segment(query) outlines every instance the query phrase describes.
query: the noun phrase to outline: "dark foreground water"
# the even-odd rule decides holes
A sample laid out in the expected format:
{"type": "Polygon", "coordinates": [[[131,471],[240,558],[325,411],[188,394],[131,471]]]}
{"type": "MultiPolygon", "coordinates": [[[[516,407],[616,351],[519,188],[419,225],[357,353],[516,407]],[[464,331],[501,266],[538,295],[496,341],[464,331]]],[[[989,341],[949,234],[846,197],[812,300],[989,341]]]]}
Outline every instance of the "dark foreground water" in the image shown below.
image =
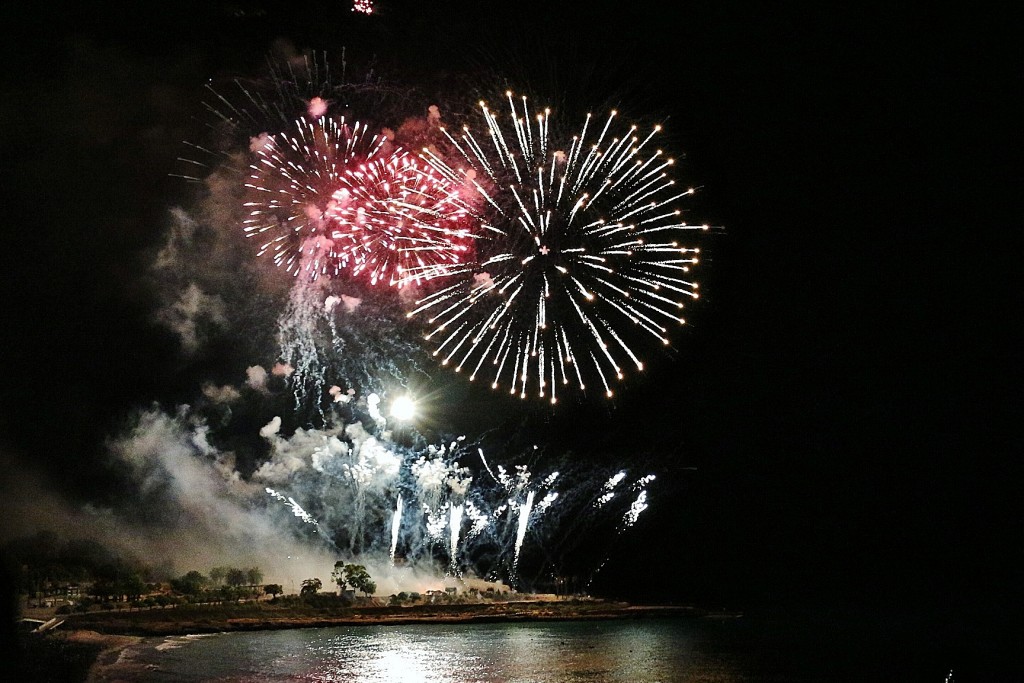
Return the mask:
{"type": "Polygon", "coordinates": [[[914,625],[883,622],[839,623],[824,617],[817,621],[738,618],[714,619],[677,618],[616,621],[508,623],[461,625],[362,626],[151,638],[123,652],[116,665],[103,669],[98,681],[254,682],[337,681],[424,683],[688,682],[847,681],[927,681],[942,683],[952,668],[957,683],[975,680],[1023,680],[1003,677],[965,678],[956,671],[960,653],[925,624],[914,625]]]}

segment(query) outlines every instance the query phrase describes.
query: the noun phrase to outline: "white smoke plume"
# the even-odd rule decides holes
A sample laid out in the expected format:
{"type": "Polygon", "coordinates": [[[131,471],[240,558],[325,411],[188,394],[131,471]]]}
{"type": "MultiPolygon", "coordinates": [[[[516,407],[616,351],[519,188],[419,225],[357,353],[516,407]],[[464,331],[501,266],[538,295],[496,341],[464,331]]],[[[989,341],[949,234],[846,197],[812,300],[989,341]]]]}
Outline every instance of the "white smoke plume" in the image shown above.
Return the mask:
{"type": "Polygon", "coordinates": [[[222,299],[216,294],[212,295],[206,294],[196,283],[190,283],[175,301],[157,311],[156,319],[176,334],[184,351],[190,354],[195,353],[200,347],[207,335],[226,324],[225,305],[222,299]]]}
{"type": "Polygon", "coordinates": [[[202,392],[206,398],[215,403],[230,403],[239,400],[241,395],[238,389],[230,385],[218,386],[211,382],[203,383],[202,392]]]}
{"type": "Polygon", "coordinates": [[[255,365],[247,368],[246,373],[247,376],[246,385],[258,391],[266,391],[267,383],[267,373],[263,366],[255,365]]]}

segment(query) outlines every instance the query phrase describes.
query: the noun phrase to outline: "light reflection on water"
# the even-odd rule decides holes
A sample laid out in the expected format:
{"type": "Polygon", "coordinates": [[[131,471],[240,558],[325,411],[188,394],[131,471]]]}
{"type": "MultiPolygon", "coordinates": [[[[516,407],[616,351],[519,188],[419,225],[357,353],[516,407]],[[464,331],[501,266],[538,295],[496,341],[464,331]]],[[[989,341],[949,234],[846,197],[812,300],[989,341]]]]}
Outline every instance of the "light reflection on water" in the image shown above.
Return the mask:
{"type": "Polygon", "coordinates": [[[518,683],[671,682],[698,681],[720,683],[749,680],[742,670],[742,657],[709,630],[709,625],[692,619],[655,619],[632,621],[517,623],[456,625],[366,626],[224,634],[202,639],[147,639],[120,664],[96,679],[100,681],[220,681],[226,683],[304,681],[355,681],[365,683],[518,683]],[[177,647],[166,647],[171,640],[177,647]]]}

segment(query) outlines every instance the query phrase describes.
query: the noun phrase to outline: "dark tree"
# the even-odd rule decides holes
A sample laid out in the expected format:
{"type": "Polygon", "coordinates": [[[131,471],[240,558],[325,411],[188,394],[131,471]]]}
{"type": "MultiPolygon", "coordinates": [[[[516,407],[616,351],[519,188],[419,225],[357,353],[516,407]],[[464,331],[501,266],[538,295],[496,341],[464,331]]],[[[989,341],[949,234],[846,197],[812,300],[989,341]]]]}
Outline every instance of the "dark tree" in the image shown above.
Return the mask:
{"type": "Polygon", "coordinates": [[[198,571],[192,570],[181,577],[171,580],[171,586],[174,591],[187,595],[197,595],[210,581],[198,571]]]}
{"type": "Polygon", "coordinates": [[[322,587],[322,581],[318,578],[309,578],[302,581],[300,592],[300,595],[304,597],[315,595],[322,587]]]}
{"type": "Polygon", "coordinates": [[[246,570],[247,585],[256,586],[261,583],[263,576],[263,572],[257,567],[253,567],[246,570]]]}
{"type": "Polygon", "coordinates": [[[364,565],[351,564],[344,567],[344,574],[346,582],[355,590],[358,590],[367,595],[372,594],[376,589],[376,585],[372,580],[364,565]]]}
{"type": "Polygon", "coordinates": [[[343,561],[340,560],[335,563],[332,573],[332,581],[338,585],[340,593],[343,593],[346,587],[346,582],[345,571],[346,567],[343,561]]]}
{"type": "Polygon", "coordinates": [[[227,569],[225,577],[225,581],[229,586],[236,587],[244,585],[247,583],[248,576],[246,570],[232,567],[227,569]]]}
{"type": "Polygon", "coordinates": [[[215,586],[221,584],[225,579],[229,568],[225,567],[213,567],[210,572],[210,581],[215,586]]]}

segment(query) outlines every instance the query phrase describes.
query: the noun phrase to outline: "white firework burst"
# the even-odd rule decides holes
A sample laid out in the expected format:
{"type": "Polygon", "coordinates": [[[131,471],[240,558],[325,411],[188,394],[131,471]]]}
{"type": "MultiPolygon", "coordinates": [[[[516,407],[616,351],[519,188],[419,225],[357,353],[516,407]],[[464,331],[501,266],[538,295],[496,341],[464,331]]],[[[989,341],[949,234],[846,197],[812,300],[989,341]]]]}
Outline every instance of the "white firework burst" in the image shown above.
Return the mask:
{"type": "Polygon", "coordinates": [[[471,381],[479,375],[521,397],[538,396],[556,403],[558,392],[585,391],[591,381],[610,398],[614,381],[623,380],[629,368],[643,371],[642,351],[646,345],[670,345],[670,328],[686,322],[680,313],[686,301],[698,298],[698,285],[688,273],[698,261],[699,248],[681,243],[690,232],[708,230],[708,225],[687,225],[677,204],[695,191],[678,187],[670,175],[674,161],[651,146],[660,125],[641,136],[634,125],[618,137],[611,134],[618,115],[613,110],[602,125],[594,126],[588,114],[580,132],[569,140],[557,140],[550,132],[550,109],[531,116],[524,96],[520,110],[509,91],[507,115],[502,120],[482,101],[483,134],[475,134],[467,127],[457,136],[444,130],[452,149],[448,156],[427,148],[421,155],[442,177],[471,188],[480,211],[463,201],[462,208],[477,215],[480,224],[474,262],[450,269],[442,275],[443,285],[418,301],[408,316],[423,316],[439,362],[469,373],[471,381]]]}

